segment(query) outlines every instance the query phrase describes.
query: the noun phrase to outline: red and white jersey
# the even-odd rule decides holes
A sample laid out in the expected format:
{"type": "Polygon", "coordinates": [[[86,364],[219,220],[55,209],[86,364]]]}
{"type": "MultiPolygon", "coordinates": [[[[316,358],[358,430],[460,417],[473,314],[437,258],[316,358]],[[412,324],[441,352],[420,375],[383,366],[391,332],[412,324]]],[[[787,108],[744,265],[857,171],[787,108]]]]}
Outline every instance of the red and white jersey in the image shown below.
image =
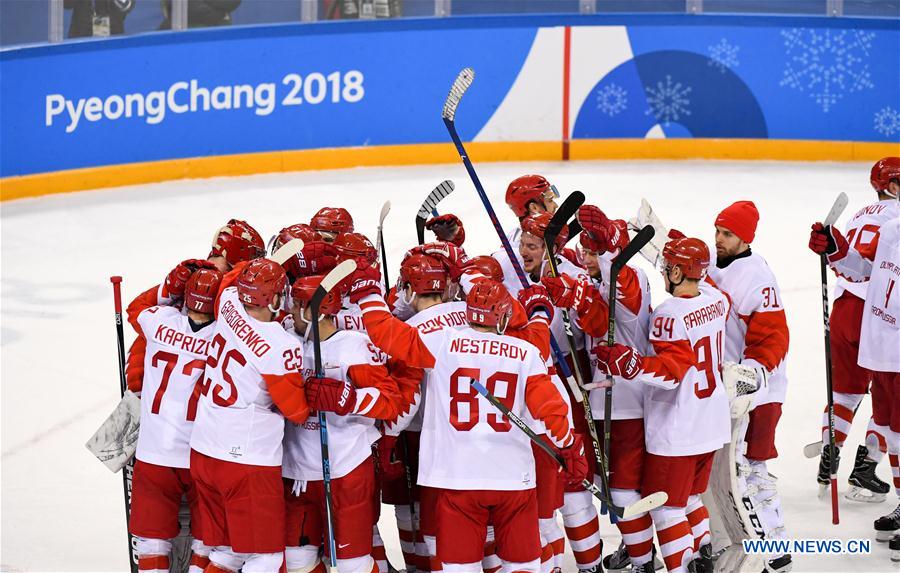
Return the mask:
{"type": "MultiPolygon", "coordinates": [[[[385,414],[385,402],[397,403],[398,393],[395,382],[389,378],[385,365],[387,357],[363,333],[354,331],[338,331],[321,343],[322,363],[325,377],[353,382],[358,395],[354,413],[342,416],[329,412],[325,413],[332,478],[340,478],[352,471],[371,456],[371,445],[380,438],[380,432],[376,426],[376,417],[385,414]]],[[[318,416],[310,416],[302,425],[286,421],[282,473],[286,477],[304,481],[323,480],[318,416]]],[[[305,379],[314,376],[314,347],[312,341],[304,342],[303,375],[305,379]]]]}
{"type": "Polygon", "coordinates": [[[135,457],[141,461],[157,465],[178,468],[189,468],[191,433],[197,410],[207,358],[207,350],[215,329],[213,322],[194,332],[187,316],[178,309],[166,306],[155,306],[142,311],[137,317],[137,326],[147,341],[144,359],[140,429],[135,457]]]}
{"type": "MultiPolygon", "coordinates": [[[[846,224],[844,235],[849,245],[865,257],[872,260],[878,243],[879,229],[884,223],[900,216],[900,202],[895,199],[886,199],[869,205],[859,210],[846,224]]],[[[838,299],[845,290],[864,300],[866,299],[866,292],[867,282],[853,282],[843,277],[838,276],[835,289],[834,298],[838,299]]]]}
{"type": "Polygon", "coordinates": [[[886,372],[900,372],[900,297],[900,216],[896,216],[891,220],[882,224],[873,261],[854,250],[850,250],[847,256],[831,265],[840,273],[852,280],[868,280],[865,309],[863,313],[858,364],[873,371],[886,372]]]}
{"type": "MultiPolygon", "coordinates": [[[[649,282],[644,271],[636,267],[626,266],[619,274],[617,290],[615,337],[617,343],[623,344],[636,348],[639,353],[647,354],[650,348],[649,339],[649,330],[651,310],[649,282]]],[[[612,388],[612,420],[643,418],[644,386],[637,384],[631,384],[619,377],[614,377],[615,384],[612,388]]],[[[608,325],[608,310],[594,329],[578,322],[585,329],[588,350],[602,341],[606,342],[606,336],[608,325]],[[598,336],[590,336],[589,330],[598,336]]],[[[607,278],[601,281],[592,281],[602,299],[608,306],[610,260],[600,258],[601,276],[607,278]]],[[[605,388],[599,388],[589,392],[592,412],[596,419],[602,419],[605,403],[605,388]]],[[[596,356],[590,353],[592,381],[606,380],[607,375],[598,369],[596,356]]],[[[589,320],[594,317],[584,317],[589,320]]]]}
{"type": "Polygon", "coordinates": [[[342,303],[342,308],[335,316],[336,325],[339,330],[343,330],[365,332],[365,329],[362,318],[362,313],[358,305],[350,302],[348,298],[344,297],[342,303]]]}
{"type": "Polygon", "coordinates": [[[220,295],[215,332],[210,344],[206,369],[207,389],[202,397],[190,443],[192,449],[214,458],[242,464],[268,466],[280,466],[282,462],[282,442],[284,431],[284,418],[274,403],[267,387],[276,380],[290,374],[297,376],[303,360],[303,351],[299,342],[284,330],[279,322],[262,322],[250,316],[238,298],[236,287],[228,287],[220,295]]]}
{"type": "Polygon", "coordinates": [[[540,418],[546,424],[548,438],[561,447],[567,447],[573,439],[571,426],[567,418],[568,409],[551,382],[539,350],[532,344],[510,336],[478,331],[469,327],[444,329],[423,337],[418,329],[391,317],[383,301],[373,295],[363,300],[364,317],[372,340],[387,351],[407,349],[404,359],[413,365],[428,369],[428,397],[425,403],[419,455],[418,483],[425,486],[459,490],[527,490],[535,487],[534,455],[527,435],[512,428],[512,424],[471,386],[471,381],[478,380],[513,412],[527,423],[540,418]]]}
{"type": "Polygon", "coordinates": [[[786,360],[789,343],[789,333],[780,290],[774,275],[764,258],[748,251],[746,255],[735,258],[724,268],[717,267],[715,259],[711,262],[708,273],[715,285],[729,297],[732,305],[725,340],[725,360],[763,367],[770,373],[767,386],[759,390],[757,405],[784,401],[787,389],[786,360]]]}
{"type": "Polygon", "coordinates": [[[730,441],[730,410],[727,395],[721,377],[722,352],[730,303],[723,293],[712,287],[703,285],[698,296],[690,298],[676,297],[664,301],[651,315],[650,339],[655,355],[644,357],[642,371],[635,380],[624,384],[640,382],[647,384],[644,406],[645,436],[647,451],[656,455],[685,456],[713,451],[730,441]]]}
{"type": "MultiPolygon", "coordinates": [[[[523,288],[512,264],[505,251],[499,251],[491,255],[500,263],[504,276],[504,285],[514,298],[523,288]]],[[[550,330],[553,337],[558,343],[563,354],[568,355],[569,351],[563,318],[560,309],[556,309],[550,326],[550,330]]],[[[557,268],[559,273],[568,275],[578,280],[590,280],[589,276],[585,270],[576,266],[564,257],[557,256],[557,268]]],[[[573,323],[573,334],[577,344],[583,345],[583,334],[577,324],[573,323]]],[[[540,284],[540,281],[535,282],[530,275],[526,274],[528,286],[540,284]]],[[[523,263],[517,251],[516,256],[520,265],[523,263]]],[[[543,264],[546,271],[547,264],[545,260],[543,264]]]]}
{"type": "MultiPolygon", "coordinates": [[[[427,308],[417,313],[405,322],[411,326],[416,327],[423,338],[431,337],[445,329],[452,328],[460,328],[468,325],[466,318],[466,302],[453,301],[437,304],[427,308]]],[[[427,392],[427,384],[430,371],[426,371],[417,393],[409,410],[401,415],[394,423],[385,423],[385,433],[394,436],[405,430],[421,432],[424,410],[423,406],[427,392]]]]}

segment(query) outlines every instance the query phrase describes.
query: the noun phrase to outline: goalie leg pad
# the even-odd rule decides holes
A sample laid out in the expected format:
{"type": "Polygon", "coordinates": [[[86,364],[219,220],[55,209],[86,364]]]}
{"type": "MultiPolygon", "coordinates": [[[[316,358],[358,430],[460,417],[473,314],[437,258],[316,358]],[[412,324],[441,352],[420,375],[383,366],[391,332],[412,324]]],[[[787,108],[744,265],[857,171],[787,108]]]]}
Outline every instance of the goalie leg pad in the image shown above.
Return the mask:
{"type": "Polygon", "coordinates": [[[761,525],[765,533],[765,537],[769,539],[783,539],[787,537],[781,505],[781,501],[776,488],[776,479],[769,474],[764,461],[751,461],[749,465],[751,471],[747,477],[747,495],[752,501],[761,525]]]}

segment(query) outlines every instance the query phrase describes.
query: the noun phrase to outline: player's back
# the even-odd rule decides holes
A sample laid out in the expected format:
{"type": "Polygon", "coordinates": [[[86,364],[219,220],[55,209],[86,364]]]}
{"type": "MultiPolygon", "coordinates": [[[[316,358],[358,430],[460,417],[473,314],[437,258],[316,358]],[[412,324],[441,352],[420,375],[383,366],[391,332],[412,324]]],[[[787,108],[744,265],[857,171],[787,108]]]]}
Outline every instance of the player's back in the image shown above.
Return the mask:
{"type": "MultiPolygon", "coordinates": [[[[874,203],[860,209],[847,223],[844,235],[849,245],[865,256],[870,258],[874,256],[874,252],[881,226],[892,219],[900,217],[900,203],[895,199],[886,199],[874,203]]],[[[846,290],[861,299],[865,300],[868,282],[853,282],[838,276],[835,288],[835,300],[846,290]]]]}
{"type": "Polygon", "coordinates": [[[860,365],[875,371],[888,372],[900,372],[900,353],[897,348],[900,337],[900,260],[900,215],[884,223],[875,253],[862,322],[859,359],[860,365]]]}
{"type": "Polygon", "coordinates": [[[691,298],[675,297],[665,300],[654,312],[651,318],[650,340],[658,352],[667,345],[687,343],[693,351],[695,362],[686,372],[680,381],[666,380],[650,376],[650,386],[645,393],[645,431],[647,450],[657,455],[678,456],[692,455],[716,450],[730,439],[730,417],[727,395],[721,379],[722,350],[729,305],[727,298],[718,290],[711,287],[702,287],[699,295],[691,298]]]}
{"type": "Polygon", "coordinates": [[[284,418],[277,409],[268,391],[265,376],[278,377],[297,370],[302,366],[303,354],[300,343],[284,330],[279,322],[262,322],[250,316],[238,298],[236,288],[231,287],[224,290],[220,298],[218,316],[214,335],[210,344],[206,370],[207,390],[201,400],[191,442],[192,448],[211,457],[238,463],[267,466],[281,465],[284,418]]]}
{"type": "Polygon", "coordinates": [[[546,372],[538,349],[529,343],[507,336],[466,328],[444,330],[440,337],[422,338],[437,361],[430,374],[420,448],[419,485],[461,490],[523,490],[535,487],[534,457],[528,438],[511,424],[499,411],[477,393],[469,382],[476,379],[516,414],[527,421],[533,420],[525,403],[526,382],[530,376],[546,372]]]}
{"type": "Polygon", "coordinates": [[[147,342],[144,363],[141,408],[141,423],[136,454],[137,459],[152,464],[170,467],[188,468],[190,456],[189,444],[207,358],[207,350],[215,329],[213,322],[194,332],[187,316],[174,307],[156,306],[145,310],[137,318],[147,342]]]}

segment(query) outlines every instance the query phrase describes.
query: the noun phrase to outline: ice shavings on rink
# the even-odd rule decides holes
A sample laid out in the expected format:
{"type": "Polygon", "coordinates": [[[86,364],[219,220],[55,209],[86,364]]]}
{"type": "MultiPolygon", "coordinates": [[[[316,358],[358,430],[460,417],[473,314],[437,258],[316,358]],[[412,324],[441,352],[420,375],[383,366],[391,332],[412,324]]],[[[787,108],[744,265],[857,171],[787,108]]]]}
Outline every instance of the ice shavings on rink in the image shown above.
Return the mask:
{"type": "MultiPolygon", "coordinates": [[[[461,164],[434,166],[360,169],[173,182],[4,203],[2,209],[2,544],[2,571],[120,571],[128,568],[121,480],[90,455],[83,444],[119,400],[110,275],[123,274],[126,301],[157,282],[181,259],[206,256],[213,231],[231,217],[246,219],[267,238],[289,223],[306,222],[321,205],[344,206],[353,213],[357,230],[374,239],[380,206],[389,198],[393,207],[384,227],[392,284],[404,251],[415,243],[414,216],[426,194],[445,178],[454,180],[458,190],[440,205],[440,211],[457,213],[466,225],[468,254],[487,254],[500,245],[461,164]]],[[[860,207],[876,200],[868,182],[869,164],[742,162],[608,162],[483,164],[475,165],[506,229],[517,223],[501,200],[508,181],[524,173],[542,173],[565,194],[577,189],[613,217],[631,218],[645,196],[668,226],[713,242],[713,218],[725,206],[738,199],[753,199],[762,214],[753,249],[768,260],[781,286],[791,334],[788,395],[776,438],[780,457],[771,463],[784,504],[790,538],[873,538],[872,521],[896,507],[893,494],[882,504],[841,503],[841,526],[831,526],[829,502],[817,500],[816,461],[803,458],[802,446],[818,438],[825,393],[818,259],[807,250],[809,224],[825,215],[838,192],[847,192],[851,202],[839,226],[860,207]]],[[[873,542],[871,555],[795,556],[795,571],[891,571],[888,547],[873,542]]],[[[392,508],[385,506],[380,525],[392,562],[401,562],[392,508]]],[[[865,399],[847,443],[849,453],[862,442],[871,404],[865,399]]],[[[604,516],[600,516],[606,554],[616,548],[620,535],[604,516]]],[[[655,303],[666,297],[658,273],[648,268],[655,303]]],[[[853,461],[849,456],[838,475],[843,493],[853,461]]],[[[878,471],[883,480],[891,475],[885,459],[878,471]]],[[[565,571],[574,571],[574,561],[568,552],[565,571]]]]}

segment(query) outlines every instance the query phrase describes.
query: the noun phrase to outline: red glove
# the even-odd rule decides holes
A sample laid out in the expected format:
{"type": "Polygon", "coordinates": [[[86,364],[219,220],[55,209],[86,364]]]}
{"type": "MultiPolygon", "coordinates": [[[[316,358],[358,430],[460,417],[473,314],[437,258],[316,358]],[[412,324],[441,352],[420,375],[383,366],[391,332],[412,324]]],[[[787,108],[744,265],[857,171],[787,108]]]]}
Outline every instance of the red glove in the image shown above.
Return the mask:
{"type": "Polygon", "coordinates": [[[598,363],[598,367],[601,371],[630,380],[636,377],[642,368],[642,357],[634,348],[617,343],[612,346],[608,346],[601,344],[594,347],[590,352],[597,356],[598,363]]]}
{"type": "Polygon", "coordinates": [[[305,380],[306,399],[310,410],[322,412],[333,412],[339,415],[345,415],[353,411],[356,404],[356,391],[353,385],[348,381],[344,381],[323,377],[310,377],[305,380]]]}
{"type": "Polygon", "coordinates": [[[452,243],[444,242],[435,242],[422,245],[422,252],[439,259],[443,262],[449,273],[452,280],[457,281],[464,272],[469,260],[463,249],[452,243]]]}
{"type": "Polygon", "coordinates": [[[296,256],[292,257],[285,262],[284,267],[292,284],[298,278],[308,276],[326,274],[336,266],[337,251],[333,245],[322,241],[312,241],[305,244],[303,248],[296,256]]]}
{"type": "Polygon", "coordinates": [[[465,238],[465,230],[462,222],[456,215],[450,214],[444,214],[430,219],[425,223],[425,227],[433,232],[436,236],[438,240],[452,243],[459,247],[463,245],[465,238]]]}
{"type": "Polygon", "coordinates": [[[627,224],[621,220],[610,220],[598,207],[591,205],[582,205],[575,216],[581,225],[586,238],[582,243],[585,247],[599,254],[610,252],[623,248],[628,244],[627,224]]]}
{"type": "Polygon", "coordinates": [[[836,261],[844,258],[847,254],[849,247],[848,243],[839,230],[831,226],[824,226],[821,222],[817,222],[812,225],[812,230],[810,234],[809,248],[814,252],[820,255],[824,254],[827,255],[829,261],[836,261]]]}
{"type": "Polygon", "coordinates": [[[390,481],[397,480],[405,475],[405,466],[404,461],[397,446],[397,436],[383,435],[377,443],[378,461],[383,481],[390,481]]]}
{"type": "Polygon", "coordinates": [[[569,486],[573,486],[581,483],[588,476],[588,464],[583,441],[580,435],[574,433],[574,441],[569,447],[558,450],[565,463],[565,468],[561,469],[564,478],[569,486]]]}
{"type": "Polygon", "coordinates": [[[577,280],[566,274],[562,274],[557,277],[545,276],[541,278],[541,282],[548,292],[549,297],[555,306],[562,308],[574,308],[579,311],[584,303],[588,298],[589,283],[577,280]]]}
{"type": "Polygon", "coordinates": [[[541,285],[532,285],[519,291],[517,297],[519,302],[525,309],[526,313],[529,318],[537,311],[543,310],[547,313],[548,319],[552,322],[554,313],[554,309],[546,288],[541,285]]]}
{"type": "Polygon", "coordinates": [[[347,295],[351,303],[357,303],[363,298],[372,294],[381,294],[381,274],[378,269],[372,266],[366,266],[359,269],[348,277],[349,290],[347,291],[347,295]]]}
{"type": "Polygon", "coordinates": [[[171,297],[183,297],[186,284],[191,275],[197,270],[201,268],[216,269],[215,264],[203,259],[187,259],[178,264],[176,267],[169,272],[165,280],[165,290],[171,297]]]}
{"type": "Polygon", "coordinates": [[[686,235],[680,231],[676,229],[670,229],[668,233],[668,238],[673,240],[686,238],[686,235]]]}

